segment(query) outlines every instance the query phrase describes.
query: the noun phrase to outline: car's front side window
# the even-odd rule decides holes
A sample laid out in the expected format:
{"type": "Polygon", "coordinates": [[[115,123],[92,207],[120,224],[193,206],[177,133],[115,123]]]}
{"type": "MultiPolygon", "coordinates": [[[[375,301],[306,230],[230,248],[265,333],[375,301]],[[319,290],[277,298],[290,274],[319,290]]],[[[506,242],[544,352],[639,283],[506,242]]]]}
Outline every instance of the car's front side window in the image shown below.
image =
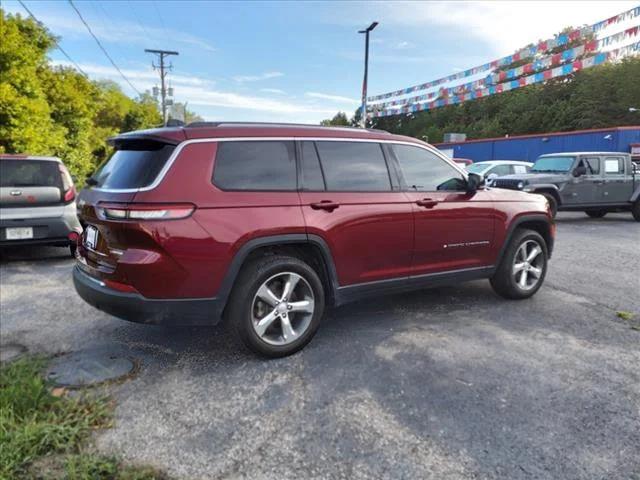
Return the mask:
{"type": "Polygon", "coordinates": [[[466,186],[465,180],[462,174],[457,170],[435,154],[423,148],[406,145],[394,144],[393,150],[408,189],[412,191],[436,191],[440,190],[455,191],[465,190],[466,186]]]}

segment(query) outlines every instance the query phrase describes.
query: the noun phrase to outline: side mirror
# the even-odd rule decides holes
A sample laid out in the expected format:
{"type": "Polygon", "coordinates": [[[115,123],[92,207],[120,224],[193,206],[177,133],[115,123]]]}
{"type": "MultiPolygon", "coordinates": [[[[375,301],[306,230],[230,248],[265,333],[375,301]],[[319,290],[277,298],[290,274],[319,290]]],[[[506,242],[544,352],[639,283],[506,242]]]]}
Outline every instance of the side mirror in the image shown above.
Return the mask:
{"type": "Polygon", "coordinates": [[[484,184],[484,180],[482,176],[475,173],[469,173],[467,182],[467,186],[466,190],[468,194],[474,193],[484,184]]]}
{"type": "Polygon", "coordinates": [[[580,165],[573,170],[573,176],[575,177],[579,177],[587,174],[587,170],[585,166],[581,165],[580,165]]]}

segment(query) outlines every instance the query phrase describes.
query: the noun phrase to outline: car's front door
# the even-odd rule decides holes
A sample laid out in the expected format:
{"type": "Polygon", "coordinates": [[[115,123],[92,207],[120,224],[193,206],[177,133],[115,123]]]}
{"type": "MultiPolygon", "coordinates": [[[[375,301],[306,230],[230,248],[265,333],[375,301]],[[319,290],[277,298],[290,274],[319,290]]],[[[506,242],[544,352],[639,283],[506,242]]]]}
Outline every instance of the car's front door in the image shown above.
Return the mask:
{"type": "Polygon", "coordinates": [[[488,192],[482,190],[472,193],[466,193],[466,184],[463,174],[447,162],[441,154],[425,147],[402,144],[391,144],[389,149],[398,165],[402,180],[401,185],[412,202],[415,222],[415,235],[412,265],[413,274],[417,275],[480,267],[490,265],[492,260],[494,229],[494,214],[493,203],[488,192]]]}
{"type": "Polygon", "coordinates": [[[603,156],[604,170],[604,184],[601,191],[600,201],[604,203],[617,204],[622,204],[630,201],[633,191],[633,183],[630,175],[627,175],[625,159],[623,156],[603,156]]]}
{"type": "Polygon", "coordinates": [[[586,156],[578,159],[574,165],[570,173],[571,177],[564,189],[563,194],[563,203],[575,205],[598,203],[600,200],[603,182],[600,157],[596,156],[586,156]],[[579,167],[585,169],[586,173],[578,177],[572,175],[573,169],[579,167]]]}
{"type": "Polygon", "coordinates": [[[411,204],[404,193],[400,191],[395,170],[390,171],[382,146],[376,141],[299,141],[300,175],[300,198],[308,234],[321,236],[328,245],[334,260],[340,285],[345,286],[391,278],[408,276],[411,268],[411,252],[413,245],[413,216],[411,204]]]}

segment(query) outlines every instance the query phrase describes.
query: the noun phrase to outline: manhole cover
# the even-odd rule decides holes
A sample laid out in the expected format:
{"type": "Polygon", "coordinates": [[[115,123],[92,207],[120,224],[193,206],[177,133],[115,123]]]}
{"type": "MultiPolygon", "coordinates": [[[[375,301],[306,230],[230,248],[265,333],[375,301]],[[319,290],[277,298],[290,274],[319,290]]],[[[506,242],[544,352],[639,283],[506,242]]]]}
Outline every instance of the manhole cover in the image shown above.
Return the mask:
{"type": "Polygon", "coordinates": [[[46,375],[48,379],[59,386],[76,387],[86,386],[119,379],[131,373],[134,368],[134,363],[129,359],[109,352],[93,351],[81,351],[66,354],[54,359],[49,365],[46,375]]]}
{"type": "Polygon", "coordinates": [[[0,346],[0,362],[4,363],[9,362],[16,359],[26,352],[27,350],[25,346],[18,344],[7,344],[0,346]]]}

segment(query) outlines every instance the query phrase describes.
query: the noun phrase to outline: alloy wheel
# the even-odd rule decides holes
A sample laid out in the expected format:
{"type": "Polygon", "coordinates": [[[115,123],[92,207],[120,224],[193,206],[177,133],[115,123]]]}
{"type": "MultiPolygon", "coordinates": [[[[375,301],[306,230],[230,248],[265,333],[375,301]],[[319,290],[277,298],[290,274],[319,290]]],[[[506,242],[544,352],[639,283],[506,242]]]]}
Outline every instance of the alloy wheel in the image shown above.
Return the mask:
{"type": "Polygon", "coordinates": [[[265,342],[272,345],[287,345],[295,341],[307,331],[313,317],[314,309],[314,294],[309,284],[301,275],[291,272],[283,272],[275,275],[266,280],[260,287],[254,297],[251,310],[252,324],[255,333],[265,342]]]}
{"type": "Polygon", "coordinates": [[[512,269],[512,274],[516,283],[520,289],[527,291],[536,287],[540,281],[543,275],[545,266],[545,260],[543,248],[536,240],[527,240],[521,244],[516,252],[512,269]]]}

